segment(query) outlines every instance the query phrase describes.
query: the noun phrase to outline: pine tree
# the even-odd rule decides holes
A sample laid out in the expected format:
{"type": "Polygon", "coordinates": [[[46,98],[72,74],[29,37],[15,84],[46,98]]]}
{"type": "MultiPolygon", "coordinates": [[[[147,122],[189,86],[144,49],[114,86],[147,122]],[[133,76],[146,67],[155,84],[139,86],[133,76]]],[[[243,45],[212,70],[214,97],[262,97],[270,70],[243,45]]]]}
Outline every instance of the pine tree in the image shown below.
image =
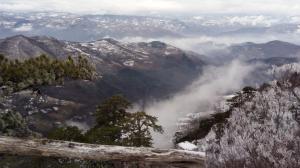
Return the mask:
{"type": "Polygon", "coordinates": [[[64,61],[55,59],[51,59],[45,55],[41,55],[40,57],[32,58],[28,59],[24,61],[14,60],[9,60],[2,55],[0,55],[0,86],[5,85],[11,86],[15,91],[17,91],[36,86],[58,84],[62,84],[65,78],[73,79],[75,80],[80,79],[93,80],[95,75],[95,69],[91,66],[86,58],[80,56],[77,61],[74,61],[72,57],[68,57],[68,59],[64,61]]]}
{"type": "Polygon", "coordinates": [[[122,96],[114,96],[109,99],[105,101],[100,105],[98,106],[95,114],[96,118],[96,123],[95,127],[90,130],[86,133],[86,137],[90,143],[94,143],[114,145],[133,146],[151,146],[152,142],[151,129],[156,132],[162,133],[163,131],[162,127],[156,123],[158,122],[157,118],[146,114],[145,112],[141,112],[131,113],[127,111],[130,106],[131,108],[131,103],[122,96]]]}
{"type": "Polygon", "coordinates": [[[48,134],[48,138],[50,139],[59,140],[71,141],[80,142],[84,142],[84,135],[83,135],[81,130],[78,129],[78,127],[72,126],[66,126],[68,127],[63,127],[57,128],[53,130],[48,134]]]}
{"type": "Polygon", "coordinates": [[[144,146],[148,147],[152,146],[152,138],[150,130],[152,129],[155,132],[163,133],[163,131],[162,126],[158,125],[157,122],[158,122],[157,118],[146,114],[145,112],[138,112],[134,113],[129,113],[124,122],[123,131],[126,135],[123,139],[122,142],[128,146],[138,146],[136,147],[144,146]]]}

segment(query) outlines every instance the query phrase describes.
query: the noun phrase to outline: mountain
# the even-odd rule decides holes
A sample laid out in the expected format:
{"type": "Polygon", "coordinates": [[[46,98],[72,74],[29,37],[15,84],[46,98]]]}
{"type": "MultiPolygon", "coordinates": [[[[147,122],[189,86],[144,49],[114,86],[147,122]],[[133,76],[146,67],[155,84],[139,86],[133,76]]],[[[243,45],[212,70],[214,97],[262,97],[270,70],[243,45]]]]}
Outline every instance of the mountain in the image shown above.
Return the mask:
{"type": "Polygon", "coordinates": [[[298,24],[288,23],[281,24],[280,22],[280,24],[276,24],[271,26],[252,26],[246,27],[246,26],[238,28],[233,29],[228,31],[220,32],[217,34],[220,36],[231,36],[233,37],[243,35],[266,35],[274,35],[272,36],[279,35],[286,35],[295,33],[297,35],[299,28],[298,24]]]}
{"type": "Polygon", "coordinates": [[[142,16],[105,15],[80,15],[67,13],[47,12],[25,13],[16,13],[0,12],[0,37],[5,37],[15,35],[21,33],[27,35],[46,35],[55,37],[61,39],[73,41],[89,41],[106,37],[120,38],[129,37],[159,37],[166,36],[179,37],[181,36],[180,32],[187,27],[185,24],[179,20],[160,17],[142,16]]]}
{"type": "MultiPolygon", "coordinates": [[[[292,72],[299,72],[299,66],[300,46],[291,43],[280,41],[271,41],[266,43],[254,43],[250,42],[233,45],[220,52],[219,55],[215,55],[211,57],[205,57],[210,62],[219,65],[225,64],[235,59],[242,60],[245,62],[254,66],[254,70],[245,77],[243,86],[258,86],[261,85],[262,89],[268,83],[274,84],[271,81],[281,80],[288,74],[292,72]]],[[[228,105],[233,97],[235,97],[240,94],[239,92],[226,96],[222,95],[219,101],[215,102],[213,108],[206,111],[201,111],[197,114],[189,114],[184,118],[183,118],[177,123],[178,127],[174,140],[176,142],[193,141],[196,139],[203,139],[211,129],[212,126],[220,122],[224,122],[224,118],[230,117],[229,113],[218,113],[218,107],[224,111],[227,111],[223,109],[228,109],[228,105]]],[[[247,93],[253,89],[246,87],[240,93],[247,93]]]]}
{"type": "Polygon", "coordinates": [[[81,55],[88,58],[89,62],[94,65],[99,76],[98,80],[90,81],[82,81],[66,80],[63,86],[44,86],[39,88],[41,95],[37,95],[28,91],[18,92],[11,96],[9,103],[24,115],[29,116],[32,129],[42,132],[47,132],[57,123],[79,124],[87,126],[92,124],[91,116],[97,104],[112,95],[121,94],[128,98],[132,101],[143,105],[152,100],[166,98],[171,95],[182,89],[189,84],[201,74],[203,67],[207,64],[200,60],[201,56],[194,53],[188,52],[164,43],[158,41],[154,41],[149,43],[124,43],[111,39],[103,39],[95,41],[82,43],[66,41],[61,41],[51,37],[42,36],[30,37],[19,35],[0,40],[0,53],[5,55],[8,59],[18,59],[23,60],[27,58],[39,56],[41,54],[45,54],[53,58],[64,59],[68,56],[74,57],[81,55]]]}
{"type": "Polygon", "coordinates": [[[123,68],[129,68],[145,70],[157,69],[184,61],[199,64],[204,63],[199,59],[201,56],[195,53],[185,51],[170,45],[157,41],[155,41],[148,43],[141,42],[137,43],[123,43],[110,38],[103,39],[95,41],[82,43],[78,42],[60,41],[51,37],[42,36],[28,37],[21,35],[15,36],[0,40],[0,53],[11,59],[23,59],[40,56],[42,54],[48,55],[48,56],[60,59],[64,59],[70,56],[77,56],[82,55],[88,58],[96,67],[99,73],[113,72],[123,68]]]}
{"type": "Polygon", "coordinates": [[[235,55],[240,58],[243,57],[246,59],[264,58],[281,57],[285,57],[285,58],[298,56],[300,53],[300,46],[290,43],[279,41],[271,41],[269,42],[260,44],[252,43],[247,43],[240,45],[232,46],[230,49],[232,54],[236,54],[235,55]]]}
{"type": "MultiPolygon", "coordinates": [[[[5,55],[10,59],[18,59],[23,60],[27,58],[39,56],[41,54],[45,54],[53,58],[64,59],[68,56],[76,57],[82,55],[87,58],[96,68],[99,78],[93,81],[80,81],[68,80],[62,85],[43,86],[39,88],[41,95],[28,90],[18,92],[11,96],[6,103],[2,104],[3,107],[11,106],[21,112],[23,116],[28,116],[31,129],[39,132],[46,133],[57,125],[65,124],[78,126],[84,130],[93,124],[92,113],[97,105],[107,98],[113,95],[121,94],[138,104],[144,106],[153,101],[159,99],[166,99],[184,88],[201,75],[203,68],[207,63],[203,61],[204,56],[180,49],[162,42],[156,41],[151,42],[127,43],[108,38],[87,42],[77,42],[58,40],[52,37],[44,36],[39,36],[29,37],[21,35],[0,39],[0,53],[5,55]]],[[[221,55],[219,60],[223,59],[229,61],[236,58],[243,59],[251,63],[266,63],[270,66],[259,68],[247,78],[252,79],[247,84],[255,84],[271,80],[270,75],[263,73],[268,71],[272,65],[280,65],[288,63],[297,62],[297,55],[300,51],[299,46],[290,43],[279,41],[273,41],[265,43],[245,43],[231,46],[221,55]]],[[[181,139],[189,140],[194,137],[188,136],[181,139]]],[[[189,131],[193,131],[195,128],[188,127],[189,131]]]]}
{"type": "Polygon", "coordinates": [[[298,36],[298,22],[295,22],[296,17],[279,17],[259,15],[255,16],[216,15],[212,16],[176,17],[146,16],[109,15],[83,15],[59,12],[25,12],[21,13],[13,12],[4,12],[0,11],[0,38],[3,38],[16,35],[21,33],[28,36],[41,35],[51,36],[62,40],[77,41],[91,41],[108,37],[117,39],[142,37],[143,38],[157,38],[170,37],[174,38],[183,37],[208,36],[218,37],[223,36],[238,36],[245,35],[249,36],[256,35],[288,35],[298,36]]]}
{"type": "Polygon", "coordinates": [[[227,62],[232,60],[237,59],[243,60],[249,62],[262,62],[267,64],[280,65],[287,63],[296,62],[298,61],[298,57],[300,56],[300,46],[295,44],[290,43],[281,41],[269,41],[271,42],[263,43],[255,43],[249,42],[240,44],[232,45],[218,52],[211,56],[210,55],[209,61],[212,62],[227,62]]]}
{"type": "Polygon", "coordinates": [[[11,37],[4,39],[0,40],[0,53],[6,56],[10,59],[18,59],[22,60],[30,58],[34,56],[38,56],[42,54],[44,54],[48,55],[52,57],[58,57],[63,55],[67,55],[69,53],[62,47],[64,47],[64,43],[57,40],[53,38],[49,38],[43,37],[35,39],[36,38],[29,38],[22,35],[18,35],[18,36],[11,37]]]}

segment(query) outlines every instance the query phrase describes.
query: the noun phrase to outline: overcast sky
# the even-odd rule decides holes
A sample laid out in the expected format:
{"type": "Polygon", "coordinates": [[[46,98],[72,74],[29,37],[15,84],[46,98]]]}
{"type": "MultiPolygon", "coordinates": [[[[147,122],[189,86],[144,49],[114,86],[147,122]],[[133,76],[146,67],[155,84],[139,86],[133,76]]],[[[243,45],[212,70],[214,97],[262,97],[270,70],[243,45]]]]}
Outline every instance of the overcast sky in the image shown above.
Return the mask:
{"type": "Polygon", "coordinates": [[[143,15],[148,13],[151,14],[174,14],[183,15],[190,14],[194,15],[201,14],[219,14],[217,13],[234,14],[238,13],[245,14],[268,14],[291,15],[300,15],[300,0],[0,0],[0,10],[23,11],[40,11],[47,10],[78,13],[89,13],[93,14],[95,13],[118,14],[139,14],[143,15]]]}

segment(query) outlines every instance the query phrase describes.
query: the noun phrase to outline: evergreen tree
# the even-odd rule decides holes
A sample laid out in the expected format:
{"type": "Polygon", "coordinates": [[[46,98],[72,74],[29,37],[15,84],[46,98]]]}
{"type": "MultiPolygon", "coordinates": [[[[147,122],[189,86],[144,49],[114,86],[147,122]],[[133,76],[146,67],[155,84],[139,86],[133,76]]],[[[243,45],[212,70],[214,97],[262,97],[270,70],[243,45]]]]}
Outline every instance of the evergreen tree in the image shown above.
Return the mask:
{"type": "Polygon", "coordinates": [[[95,127],[91,129],[86,133],[86,137],[90,143],[94,143],[114,145],[133,146],[151,146],[152,142],[151,129],[156,132],[162,133],[163,131],[162,127],[157,124],[157,118],[146,114],[145,112],[141,112],[131,113],[127,112],[128,108],[131,107],[131,103],[122,96],[114,96],[109,99],[105,101],[100,105],[98,106],[95,114],[96,118],[96,123],[95,127]]]}
{"type": "Polygon", "coordinates": [[[112,97],[104,101],[102,104],[97,107],[95,115],[96,117],[97,127],[106,126],[118,126],[121,121],[122,120],[123,120],[127,113],[126,111],[130,106],[131,108],[131,103],[123,97],[121,96],[112,96],[112,97]]]}
{"type": "Polygon", "coordinates": [[[21,137],[35,136],[38,134],[33,133],[28,127],[26,120],[24,119],[20,113],[10,110],[6,111],[0,110],[0,135],[10,136],[21,137]]]}
{"type": "Polygon", "coordinates": [[[57,128],[52,131],[48,134],[48,138],[50,139],[59,140],[71,141],[78,142],[84,142],[84,135],[83,135],[81,130],[78,129],[78,127],[72,126],[66,126],[68,127],[63,127],[57,128]]]}
{"type": "Polygon", "coordinates": [[[64,79],[67,78],[76,80],[79,79],[83,79],[90,80],[94,79],[95,73],[95,69],[91,66],[86,58],[79,56],[75,62],[72,57],[68,57],[68,59],[64,61],[55,59],[51,59],[45,55],[41,55],[40,57],[32,58],[26,60],[22,62],[18,60],[10,60],[6,59],[3,55],[0,55],[0,86],[6,85],[12,87],[16,91],[22,90],[28,88],[36,86],[43,85],[62,84],[64,79]]]}
{"type": "Polygon", "coordinates": [[[163,133],[163,130],[161,126],[156,123],[158,122],[157,118],[146,114],[145,112],[135,112],[137,113],[132,113],[128,114],[124,122],[123,131],[124,132],[126,136],[122,140],[125,145],[130,146],[138,146],[136,147],[144,146],[148,147],[152,146],[152,138],[150,130],[152,129],[155,132],[163,133]]]}

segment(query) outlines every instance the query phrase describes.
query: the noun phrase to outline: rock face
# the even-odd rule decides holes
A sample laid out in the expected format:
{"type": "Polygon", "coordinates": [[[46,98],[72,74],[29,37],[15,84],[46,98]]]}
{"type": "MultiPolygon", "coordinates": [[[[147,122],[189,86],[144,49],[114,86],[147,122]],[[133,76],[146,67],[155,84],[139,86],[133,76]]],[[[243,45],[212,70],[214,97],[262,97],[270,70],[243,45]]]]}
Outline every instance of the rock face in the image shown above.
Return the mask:
{"type": "Polygon", "coordinates": [[[101,101],[113,95],[121,94],[133,101],[143,104],[150,100],[155,99],[165,98],[185,87],[197,77],[201,74],[202,69],[205,64],[200,58],[201,56],[196,54],[184,51],[164,43],[156,41],[148,43],[124,43],[111,39],[104,39],[91,42],[80,43],[76,42],[61,41],[50,37],[37,37],[16,36],[0,40],[0,53],[11,59],[18,59],[23,60],[27,58],[39,56],[41,54],[60,59],[64,59],[69,56],[76,57],[80,55],[87,57],[90,63],[94,65],[99,76],[98,80],[92,81],[78,81],[66,80],[63,86],[48,86],[40,88],[42,95],[38,95],[22,92],[14,94],[11,99],[16,108],[25,115],[30,115],[33,123],[32,127],[36,129],[40,132],[45,132],[55,125],[52,123],[64,123],[67,121],[77,122],[90,125],[92,123],[91,119],[91,113],[101,101]]]}

